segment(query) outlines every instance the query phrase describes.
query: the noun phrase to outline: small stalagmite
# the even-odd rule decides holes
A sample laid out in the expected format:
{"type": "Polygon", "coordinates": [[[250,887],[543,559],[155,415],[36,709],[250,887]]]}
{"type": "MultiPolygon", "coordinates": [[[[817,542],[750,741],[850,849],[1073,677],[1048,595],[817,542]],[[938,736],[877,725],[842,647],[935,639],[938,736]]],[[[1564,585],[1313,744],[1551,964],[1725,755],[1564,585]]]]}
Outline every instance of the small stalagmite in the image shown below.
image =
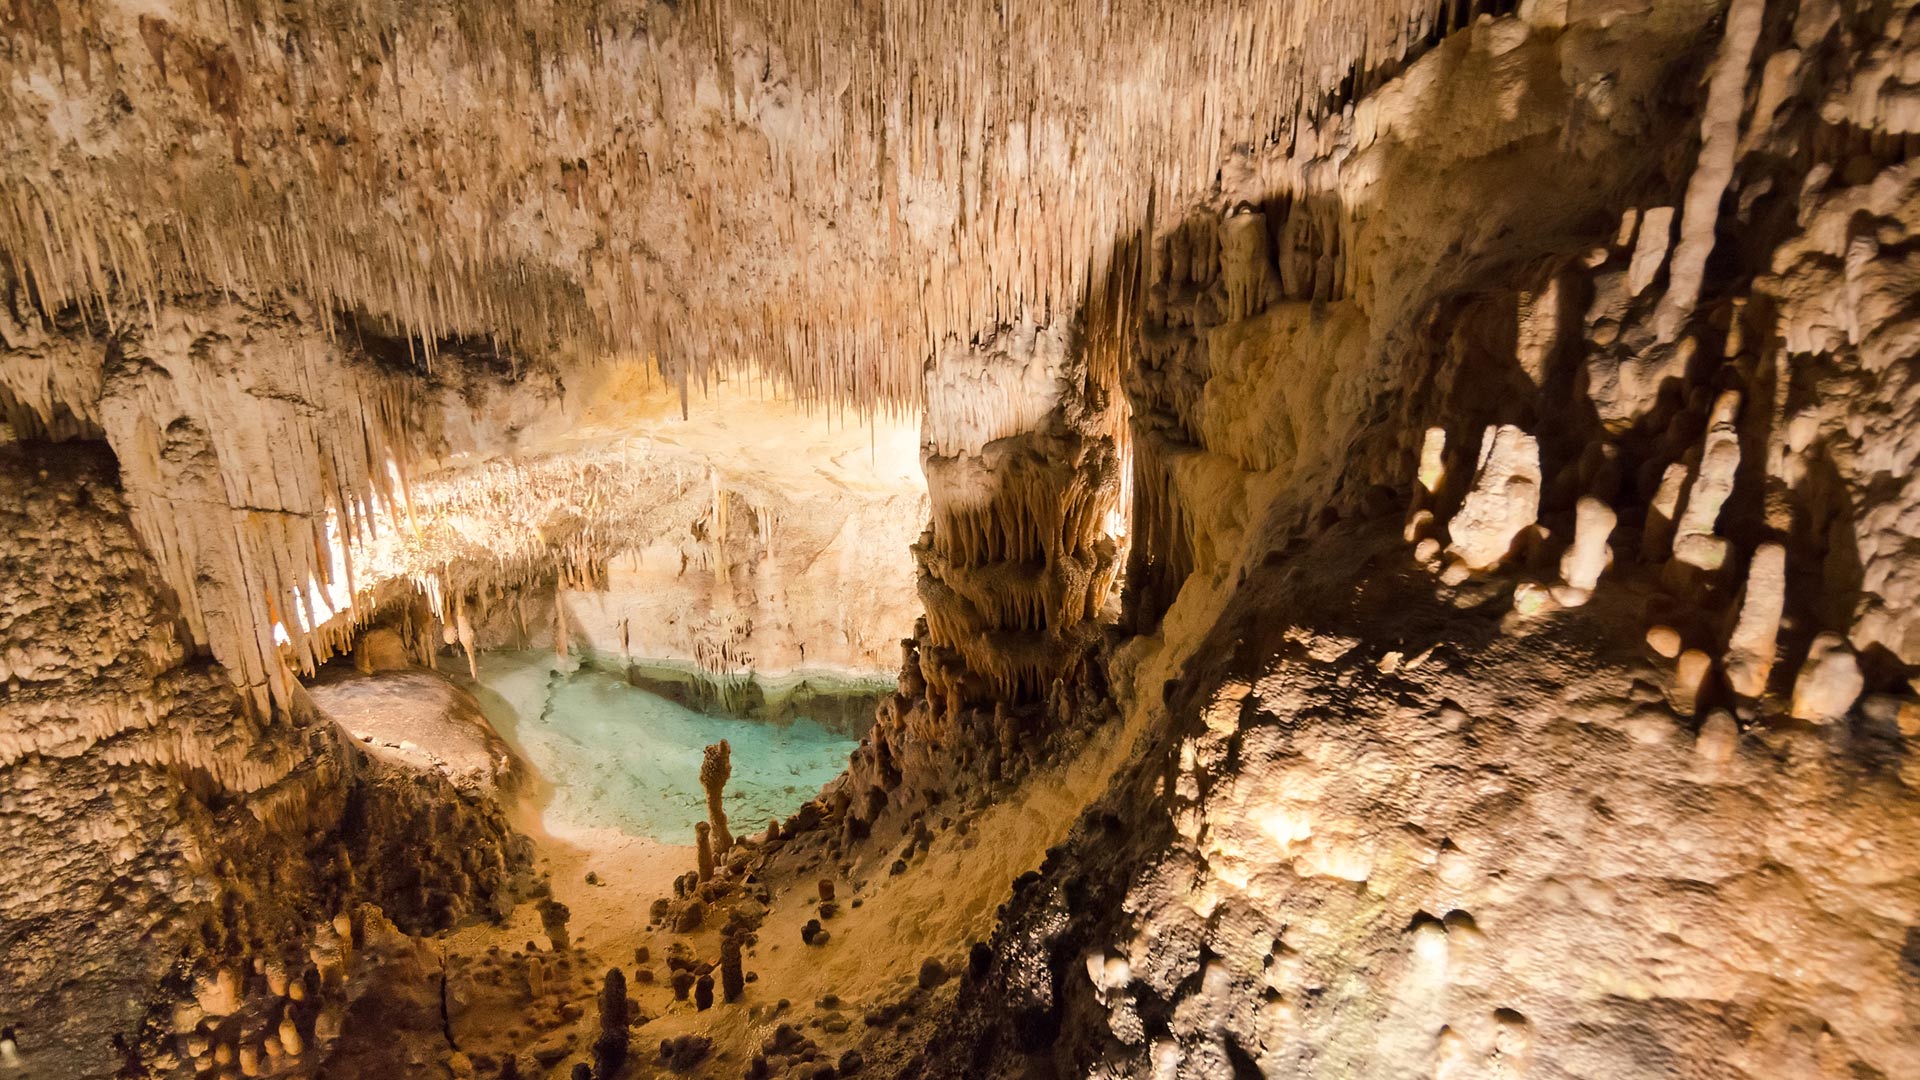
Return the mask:
{"type": "Polygon", "coordinates": [[[1691,716],[1696,712],[1712,668],[1711,658],[1702,650],[1690,649],[1681,653],[1677,661],[1669,692],[1669,700],[1673,710],[1683,716],[1691,716]]]}
{"type": "Polygon", "coordinates": [[[1695,753],[1701,760],[1710,764],[1724,763],[1731,758],[1738,745],[1738,729],[1732,716],[1726,710],[1716,709],[1711,712],[1699,730],[1694,747],[1695,753]]]}
{"type": "Polygon", "coordinates": [[[551,948],[557,953],[563,953],[572,946],[567,924],[571,914],[570,909],[564,904],[548,898],[539,904],[539,912],[544,932],[548,937],[551,948]]]}
{"type": "Polygon", "coordinates": [[[1747,583],[1723,659],[1729,688],[1740,698],[1751,700],[1764,694],[1776,656],[1778,634],[1785,601],[1786,555],[1784,547],[1777,543],[1763,543],[1756,550],[1750,564],[1747,583]]]}
{"type": "Polygon", "coordinates": [[[703,821],[695,824],[697,869],[698,881],[705,882],[713,876],[715,865],[710,823],[703,821]]]}
{"type": "Polygon", "coordinates": [[[723,803],[723,791],[731,773],[730,744],[724,739],[705,748],[700,774],[700,781],[706,795],[714,856],[724,858],[733,845],[733,839],[729,830],[723,803]]]}
{"type": "Polygon", "coordinates": [[[1643,526],[1640,554],[1643,561],[1656,562],[1665,559],[1671,550],[1680,500],[1690,474],[1688,466],[1682,462],[1674,462],[1664,470],[1654,496],[1648,508],[1643,526]]]}
{"type": "Polygon", "coordinates": [[[1698,467],[1676,526],[1673,551],[1675,560],[1702,571],[1716,570],[1725,563],[1728,543],[1714,532],[1721,510],[1732,492],[1741,458],[1737,422],[1741,400],[1740,391],[1728,389],[1720,394],[1713,407],[1698,467]]]}
{"type": "Polygon", "coordinates": [[[1612,553],[1608,540],[1616,523],[1616,514],[1607,503],[1590,495],[1580,499],[1577,505],[1574,542],[1560,561],[1560,570],[1565,586],[1554,591],[1554,597],[1562,606],[1573,607],[1586,603],[1601,574],[1611,562],[1612,553]]]}
{"type": "Polygon", "coordinates": [[[1648,209],[1641,219],[1637,242],[1631,258],[1628,273],[1628,292],[1637,297],[1651,284],[1664,264],[1671,239],[1674,208],[1670,206],[1656,206],[1648,209]]]}
{"type": "Polygon", "coordinates": [[[599,998],[599,1013],[600,1033],[593,1045],[594,1075],[603,1078],[615,1078],[626,1062],[629,1050],[629,1024],[630,1020],[626,979],[618,967],[607,970],[599,998]]]}
{"type": "Polygon", "coordinates": [[[1844,718],[1864,689],[1864,680],[1856,657],[1841,635],[1826,631],[1816,637],[1795,681],[1792,694],[1791,713],[1793,718],[1822,723],[1830,723],[1844,718]]]}
{"type": "Polygon", "coordinates": [[[1537,440],[1514,425],[1499,425],[1485,429],[1471,488],[1448,526],[1450,541],[1447,551],[1454,561],[1447,574],[1454,584],[1471,574],[1497,569],[1506,559],[1523,531],[1534,525],[1538,516],[1541,479],[1537,440]]]}
{"type": "Polygon", "coordinates": [[[741,946],[738,935],[729,934],[722,938],[720,949],[720,965],[723,1000],[730,1003],[738,1000],[744,992],[744,974],[742,968],[741,946]]]}

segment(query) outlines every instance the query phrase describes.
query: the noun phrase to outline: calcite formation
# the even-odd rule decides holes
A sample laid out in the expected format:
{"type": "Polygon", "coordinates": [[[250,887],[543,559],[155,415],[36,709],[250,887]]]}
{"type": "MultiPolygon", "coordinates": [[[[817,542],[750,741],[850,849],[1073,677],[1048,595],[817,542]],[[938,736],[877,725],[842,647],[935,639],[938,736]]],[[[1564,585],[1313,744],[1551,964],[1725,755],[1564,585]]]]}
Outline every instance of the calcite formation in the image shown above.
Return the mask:
{"type": "Polygon", "coordinates": [[[6,902],[0,913],[0,959],[10,1011],[6,1024],[22,1032],[21,1065],[51,1076],[113,1075],[130,1059],[179,1063],[221,1052],[235,1061],[284,1056],[316,1063],[339,1036],[324,1018],[346,1002],[330,971],[338,954],[332,920],[347,906],[373,900],[413,933],[431,932],[471,913],[511,908],[528,856],[490,800],[463,793],[441,773],[390,767],[363,753],[299,696],[294,712],[257,720],[216,666],[186,650],[185,618],[162,588],[163,574],[139,543],[107,449],[98,443],[0,444],[6,691],[0,697],[6,902]]]}
{"type": "Polygon", "coordinates": [[[1920,766],[1920,254],[1920,12],[1910,0],[1307,0],[453,3],[58,0],[0,12],[0,1074],[65,1077],[967,1077],[1901,1077],[1920,1074],[1920,766]],[[535,775],[457,682],[497,647],[552,649],[542,676],[586,658],[644,683],[644,661],[676,662],[708,704],[739,706],[756,674],[899,667],[844,772],[783,819],[734,834],[724,797],[744,736],[684,764],[693,835],[653,839],[548,827],[542,797],[577,778],[535,775]]]}

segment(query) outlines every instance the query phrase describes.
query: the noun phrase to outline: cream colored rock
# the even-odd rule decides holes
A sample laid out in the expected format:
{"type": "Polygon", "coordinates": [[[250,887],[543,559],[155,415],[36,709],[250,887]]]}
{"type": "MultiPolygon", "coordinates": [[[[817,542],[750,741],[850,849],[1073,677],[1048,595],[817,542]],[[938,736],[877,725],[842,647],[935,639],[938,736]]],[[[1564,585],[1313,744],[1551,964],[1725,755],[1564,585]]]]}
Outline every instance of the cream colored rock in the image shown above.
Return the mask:
{"type": "Polygon", "coordinates": [[[1410,515],[1403,529],[1403,538],[1407,543],[1416,544],[1422,541],[1434,527],[1435,516],[1430,509],[1417,509],[1410,515]]]}
{"type": "Polygon", "coordinates": [[[1690,649],[1681,653],[1678,658],[1669,689],[1669,700],[1675,712],[1683,716],[1693,715],[1712,668],[1712,660],[1705,652],[1697,649],[1690,649]]]}
{"type": "Polygon", "coordinates": [[[1733,717],[1725,710],[1717,709],[1710,712],[1697,734],[1694,746],[1695,753],[1703,761],[1714,764],[1724,763],[1730,759],[1737,747],[1739,732],[1733,717]]]}
{"type": "Polygon", "coordinates": [[[1424,435],[1419,460],[1417,479],[1419,493],[1430,497],[1438,493],[1445,478],[1444,458],[1446,443],[1446,433],[1444,428],[1436,426],[1427,429],[1424,435]]]}
{"type": "Polygon", "coordinates": [[[1612,553],[1608,541],[1617,520],[1616,514],[1606,502],[1590,496],[1580,498],[1576,508],[1576,522],[1574,542],[1562,558],[1559,569],[1568,591],[1555,593],[1566,606],[1578,606],[1568,601],[1577,596],[1579,604],[1584,602],[1611,561],[1612,553]]]}
{"type": "Polygon", "coordinates": [[[1792,694],[1791,715],[1797,719],[1826,723],[1843,719],[1864,690],[1864,680],[1856,657],[1840,635],[1829,632],[1818,635],[1812,644],[1807,658],[1797,675],[1792,694]]]}
{"type": "Polygon", "coordinates": [[[1641,544],[1641,558],[1646,561],[1655,562],[1665,559],[1671,552],[1680,501],[1690,474],[1688,465],[1676,461],[1665,469],[1656,492],[1647,509],[1641,544]]]}
{"type": "Polygon", "coordinates": [[[1655,314],[1655,328],[1661,340],[1674,341],[1697,302],[1710,253],[1714,247],[1721,204],[1735,169],[1751,59],[1759,38],[1766,9],[1765,0],[1735,0],[1728,6],[1725,27],[1710,73],[1705,105],[1700,114],[1701,142],[1682,205],[1679,237],[1673,253],[1668,287],[1655,314]]]}
{"type": "Polygon", "coordinates": [[[1446,551],[1470,572],[1483,572],[1497,568],[1506,559],[1524,530],[1535,524],[1538,516],[1541,480],[1538,447],[1534,438],[1512,424],[1486,428],[1472,485],[1459,510],[1448,523],[1449,545],[1446,551]]]}
{"type": "Polygon", "coordinates": [[[1683,646],[1681,635],[1671,627],[1663,625],[1655,625],[1646,632],[1646,643],[1657,655],[1670,659],[1677,657],[1683,646]]]}
{"type": "Polygon", "coordinates": [[[1628,270],[1627,281],[1629,295],[1637,296],[1646,290],[1664,264],[1671,238],[1674,209],[1671,205],[1648,208],[1642,218],[1637,241],[1628,270]]]}
{"type": "Polygon", "coordinates": [[[1686,502],[1675,530],[1674,559],[1700,570],[1717,570],[1725,561],[1728,543],[1714,533],[1721,510],[1733,489],[1741,457],[1738,432],[1736,426],[1741,400],[1738,390],[1726,390],[1717,398],[1713,407],[1698,469],[1688,490],[1686,502]]]}
{"type": "Polygon", "coordinates": [[[196,982],[195,996],[199,1006],[206,1015],[218,1017],[228,1016],[238,1010],[242,1001],[240,977],[238,973],[230,968],[221,968],[209,977],[203,977],[196,982]]]}
{"type": "Polygon", "coordinates": [[[1220,237],[1222,280],[1226,296],[1226,316],[1230,322],[1255,316],[1280,296],[1279,282],[1268,256],[1266,216],[1252,210],[1229,215],[1222,225],[1220,237]]]}
{"type": "Polygon", "coordinates": [[[1723,659],[1728,685],[1737,696],[1748,699],[1757,698],[1764,693],[1776,656],[1778,634],[1785,601],[1786,556],[1783,545],[1766,542],[1757,548],[1750,564],[1747,583],[1723,659]]]}

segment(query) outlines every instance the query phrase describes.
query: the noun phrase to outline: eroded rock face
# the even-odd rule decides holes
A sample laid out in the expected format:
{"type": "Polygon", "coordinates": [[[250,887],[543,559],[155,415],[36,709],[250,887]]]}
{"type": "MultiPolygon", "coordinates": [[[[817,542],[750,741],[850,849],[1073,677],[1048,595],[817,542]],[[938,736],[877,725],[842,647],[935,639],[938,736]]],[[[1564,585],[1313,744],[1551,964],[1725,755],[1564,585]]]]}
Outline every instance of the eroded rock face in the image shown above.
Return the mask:
{"type": "Polygon", "coordinates": [[[1639,597],[1619,595],[1520,634],[1435,598],[1426,573],[1406,570],[1399,536],[1386,526],[1341,526],[1288,566],[1257,573],[1240,593],[1168,704],[1189,723],[1147,752],[1152,765],[1121,783],[1016,902],[995,943],[998,959],[979,1011],[998,1025],[966,1035],[970,1047],[1025,1043],[1068,1058],[1076,1074],[1235,1076],[1237,1068],[1365,1076],[1662,1075],[1725,1071],[1740,1076],[1902,1075],[1920,1054],[1907,1022],[1917,991],[1904,975],[1911,917],[1920,907],[1914,767],[1891,755],[1861,760],[1805,728],[1758,729],[1736,736],[1725,713],[1703,725],[1697,751],[1687,725],[1636,692],[1652,667],[1630,643],[1639,597]],[[1390,643],[1426,657],[1383,674],[1379,659],[1390,643]],[[1131,819],[1122,833],[1097,824],[1101,814],[1131,819]]]}
{"type": "Polygon", "coordinates": [[[1902,634],[1908,544],[1885,530],[1912,514],[1910,417],[1920,395],[1887,346],[1907,333],[1908,120],[1873,73],[1907,52],[1912,13],[1735,3],[1704,36],[1683,28],[1706,11],[1672,4],[1610,24],[1536,4],[1448,40],[1290,160],[1247,170],[1293,184],[1264,205],[1284,235],[1336,223],[1315,261],[1282,242],[1281,300],[1246,319],[1244,278],[1215,285],[1215,228],[1202,218],[1168,228],[1139,370],[1129,374],[1136,435],[1135,587],[1164,665],[1131,706],[1167,720],[1037,875],[1022,881],[991,945],[993,961],[922,1055],[936,1075],[1016,1076],[1034,1064],[1095,1076],[1895,1076],[1920,1069],[1910,942],[1920,914],[1920,863],[1910,851],[1917,776],[1898,721],[1914,697],[1902,634]],[[1270,387],[1284,420],[1317,418],[1344,378],[1362,385],[1352,422],[1331,425],[1333,469],[1311,466],[1319,447],[1237,437],[1219,388],[1270,387]],[[1699,108],[1679,118],[1639,74],[1698,72],[1699,108]],[[1288,336],[1279,368],[1254,372],[1222,343],[1288,336]],[[1611,66],[1604,94],[1572,73],[1627,40],[1646,62],[1611,66]],[[1506,428],[1535,444],[1534,470],[1486,450],[1506,428]],[[1505,112],[1439,108],[1467,84],[1498,93],[1505,112]],[[1490,196],[1518,168],[1554,195],[1514,202],[1490,196]],[[1288,302],[1310,289],[1323,300],[1308,338],[1287,322],[1288,302]],[[1614,162],[1651,156],[1673,163],[1665,175],[1614,173],[1614,162]],[[1519,511],[1499,495],[1522,473],[1538,486],[1519,511]],[[1461,556],[1478,574],[1446,572],[1443,523],[1461,556]],[[1547,159],[1524,133],[1543,129],[1558,141],[1547,159]],[[1298,275],[1309,264],[1334,271],[1330,288],[1298,275]]]}
{"type": "Polygon", "coordinates": [[[439,775],[388,768],[363,757],[309,708],[257,721],[219,667],[187,651],[179,615],[130,525],[111,455],[99,443],[0,443],[0,596],[0,650],[8,675],[0,696],[0,880],[0,994],[24,1067],[41,1076],[114,1076],[130,1060],[169,1075],[216,1042],[243,1042],[226,1021],[243,1014],[253,1056],[286,1019],[304,1042],[325,1050],[313,1026],[326,976],[314,968],[316,933],[348,901],[375,900],[415,933],[438,928],[469,912],[511,903],[528,856],[494,807],[465,799],[439,775]],[[293,982],[314,988],[309,1005],[288,1004],[293,982]]]}
{"type": "MultiPolygon", "coordinates": [[[[1920,397],[1911,234],[1918,225],[1911,5],[1836,0],[1485,5],[1162,6],[1064,2],[834,9],[796,30],[761,5],[347,10],[325,26],[292,12],[84,3],[73,20],[21,15],[9,148],[0,396],[13,432],[107,439],[122,476],[9,448],[0,493],[19,496],[0,662],[0,808],[14,820],[0,986],[65,1019],[20,1043],[56,1071],[110,1072],[123,1050],[159,1070],[258,1065],[298,1045],[365,1074],[397,1069],[380,1026],[432,1037],[436,975],[412,931],[506,904],[523,855],[493,808],[429,773],[383,771],[313,721],[295,676],[350,640],[335,603],[347,538],[405,520],[404,451],[512,451],[487,403],[542,406],[587,365],[505,369],[451,388],[338,332],[386,325],[441,366],[482,340],[650,350],[683,405],[692,381],[751,362],[809,401],[924,405],[931,526],[915,552],[926,617],[907,642],[899,683],[843,778],[760,841],[712,844],[659,914],[687,934],[773,903],[760,871],[817,876],[864,860],[903,880],[927,865],[936,806],[992,803],[1019,774],[1079,753],[1074,724],[1114,718],[1137,744],[1071,839],[1017,882],[990,945],[919,947],[889,958],[938,1020],[855,1053],[901,1076],[1589,1075],[1902,1076],[1920,1072],[1913,967],[1920,894],[1913,755],[1920,397]],[[1103,617],[1127,543],[1122,647],[1103,617]],[[388,983],[354,982],[369,938],[388,983]]],[[[660,632],[715,669],[790,650],[781,550],[806,565],[857,549],[859,514],[792,554],[771,501],[702,469],[622,505],[618,452],[476,466],[410,535],[508,523],[512,542],[394,571],[388,636],[360,650],[368,669],[493,640],[534,601],[552,643],[574,641],[567,595],[606,583],[610,553],[659,548],[659,576],[696,568],[715,630],[660,632]],[[634,540],[650,517],[673,518],[659,545],[634,540]]],[[[826,893],[778,913],[788,949],[860,949],[826,893]]],[[[735,1067],[723,1034],[661,1039],[663,1068],[735,1067]]],[[[746,981],[678,967],[683,1013],[726,1008],[746,981]]],[[[524,976],[557,1028],[573,978],[539,961],[524,976]]],[[[1111,767],[1038,806],[1055,827],[1102,791],[1111,767]]],[[[627,642],[639,604],[607,602],[586,637],[627,642]]],[[[784,1024],[762,1054],[798,1068],[817,1045],[784,1024]]],[[[562,904],[544,905],[549,944],[571,948],[562,904]]],[[[559,1035],[529,1049],[544,1068],[570,1053],[559,1035]]]]}

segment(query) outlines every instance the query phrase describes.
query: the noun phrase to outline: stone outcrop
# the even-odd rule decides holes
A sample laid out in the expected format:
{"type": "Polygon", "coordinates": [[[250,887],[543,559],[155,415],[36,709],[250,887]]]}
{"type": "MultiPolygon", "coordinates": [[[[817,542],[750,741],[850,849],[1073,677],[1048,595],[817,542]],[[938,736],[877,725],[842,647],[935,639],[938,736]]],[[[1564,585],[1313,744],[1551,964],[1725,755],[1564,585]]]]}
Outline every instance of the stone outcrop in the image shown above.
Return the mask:
{"type": "Polygon", "coordinates": [[[243,1014],[257,1039],[224,1052],[257,1055],[267,1037],[280,1054],[325,1051],[339,1032],[313,1028],[330,977],[319,961],[336,911],[372,899],[414,933],[440,929],[471,913],[503,914],[524,884],[528,852],[491,803],[463,794],[441,773],[390,766],[360,753],[298,696],[293,711],[255,719],[219,668],[189,650],[186,623],[162,587],[162,573],[136,540],[110,455],[99,443],[0,443],[0,514],[5,516],[0,648],[8,673],[0,701],[0,815],[6,819],[4,908],[0,910],[0,967],[22,1066],[51,1076],[112,1076],[128,1060],[192,1060],[214,1029],[243,1014]]]}
{"type": "Polygon", "coordinates": [[[1239,4],[1080,0],[1010,4],[282,5],[63,0],[2,13],[9,78],[0,123],[0,987],[0,1073],[338,1077],[616,1074],[647,1023],[645,1071],[921,1077],[1563,1076],[1894,1077],[1918,1074],[1920,626],[1920,280],[1916,10],[1907,0],[1239,4]],[[595,893],[644,857],[595,862],[517,913],[530,853],[498,803],[515,771],[475,724],[450,756],[421,748],[381,687],[445,688],[412,666],[508,643],[687,659],[723,698],[745,673],[845,661],[869,667],[903,635],[899,676],[841,776],[763,834],[733,836],[721,802],[738,739],[705,760],[706,815],[665,879],[595,893]],[[899,467],[917,409],[926,500],[899,467]]]}

